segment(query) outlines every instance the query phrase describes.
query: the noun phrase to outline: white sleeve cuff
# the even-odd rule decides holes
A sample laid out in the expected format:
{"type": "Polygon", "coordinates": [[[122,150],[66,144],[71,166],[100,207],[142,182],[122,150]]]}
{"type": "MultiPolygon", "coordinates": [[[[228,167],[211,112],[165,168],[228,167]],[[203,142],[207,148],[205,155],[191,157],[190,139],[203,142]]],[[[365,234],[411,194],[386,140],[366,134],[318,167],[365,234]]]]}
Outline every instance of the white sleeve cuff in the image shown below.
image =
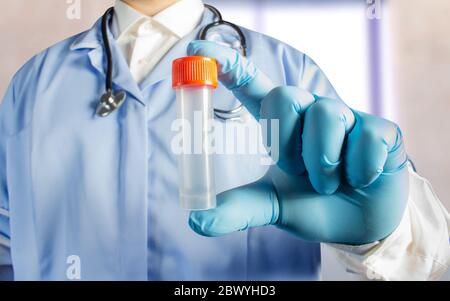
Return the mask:
{"type": "Polygon", "coordinates": [[[409,167],[409,198],[406,210],[400,224],[392,234],[381,241],[359,246],[353,246],[334,244],[330,244],[335,250],[340,261],[344,263],[348,271],[356,273],[366,279],[375,280],[437,280],[447,271],[450,265],[450,243],[449,239],[450,227],[450,215],[435,194],[429,182],[418,175],[409,167]]]}

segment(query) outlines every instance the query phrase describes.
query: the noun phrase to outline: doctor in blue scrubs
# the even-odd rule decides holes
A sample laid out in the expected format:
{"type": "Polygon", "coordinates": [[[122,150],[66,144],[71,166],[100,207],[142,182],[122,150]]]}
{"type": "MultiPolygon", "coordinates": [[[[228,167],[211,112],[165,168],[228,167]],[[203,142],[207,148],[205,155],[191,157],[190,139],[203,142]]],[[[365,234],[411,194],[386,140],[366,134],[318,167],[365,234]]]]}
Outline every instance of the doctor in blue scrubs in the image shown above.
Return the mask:
{"type": "Polygon", "coordinates": [[[34,56],[15,74],[0,106],[0,275],[3,279],[34,280],[312,280],[320,278],[320,242],[330,245],[348,269],[363,277],[389,280],[408,279],[437,279],[448,269],[450,258],[448,239],[450,219],[428,182],[413,171],[409,163],[399,128],[389,121],[350,109],[339,97],[321,70],[308,56],[277,40],[243,28],[248,46],[248,58],[233,49],[210,41],[196,41],[199,31],[215,18],[200,0],[117,0],[108,31],[113,57],[113,90],[126,92],[126,100],[120,108],[104,119],[94,114],[99,98],[105,92],[106,60],[99,19],[91,29],[63,41],[34,56]],[[170,146],[175,133],[169,130],[176,117],[175,96],[171,86],[171,62],[186,55],[202,55],[217,58],[222,86],[215,93],[214,102],[217,107],[231,108],[242,103],[248,116],[235,124],[237,128],[256,123],[261,119],[279,120],[280,159],[272,166],[261,165],[261,159],[268,154],[215,154],[216,185],[218,204],[216,209],[189,213],[179,207],[176,157],[170,146]]]}

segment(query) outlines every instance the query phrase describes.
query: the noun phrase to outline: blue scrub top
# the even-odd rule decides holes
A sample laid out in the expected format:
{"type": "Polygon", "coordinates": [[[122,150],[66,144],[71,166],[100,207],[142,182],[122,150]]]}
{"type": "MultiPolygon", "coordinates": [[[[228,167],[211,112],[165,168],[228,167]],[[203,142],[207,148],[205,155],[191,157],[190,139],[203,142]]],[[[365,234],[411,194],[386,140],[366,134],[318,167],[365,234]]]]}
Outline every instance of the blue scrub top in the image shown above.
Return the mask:
{"type": "MultiPolygon", "coordinates": [[[[12,266],[16,280],[67,280],[73,254],[79,259],[80,277],[84,280],[222,280],[269,279],[286,280],[317,279],[320,268],[320,244],[303,241],[272,226],[249,230],[218,238],[201,237],[190,230],[187,223],[188,213],[180,208],[178,202],[178,178],[176,157],[171,150],[171,140],[176,133],[169,129],[176,116],[175,95],[171,87],[171,61],[186,55],[187,44],[197,37],[199,30],[214,17],[206,10],[201,24],[189,35],[175,45],[140,85],[136,84],[117,45],[111,40],[114,59],[113,89],[126,91],[127,100],[120,110],[107,118],[99,118],[93,115],[100,96],[104,93],[106,62],[101,39],[100,20],[89,30],[56,44],[31,59],[14,77],[0,108],[0,246],[0,267],[12,266]]],[[[336,97],[335,91],[322,72],[310,58],[282,42],[258,33],[243,29],[248,42],[248,57],[278,85],[296,85],[322,96],[336,97]]],[[[262,155],[244,154],[215,156],[216,188],[219,192],[254,181],[264,175],[268,167],[260,164],[262,155]]],[[[214,102],[223,108],[236,106],[237,102],[230,92],[221,87],[214,94],[214,102]]],[[[249,117],[245,122],[235,124],[239,127],[257,122],[249,117]]]]}

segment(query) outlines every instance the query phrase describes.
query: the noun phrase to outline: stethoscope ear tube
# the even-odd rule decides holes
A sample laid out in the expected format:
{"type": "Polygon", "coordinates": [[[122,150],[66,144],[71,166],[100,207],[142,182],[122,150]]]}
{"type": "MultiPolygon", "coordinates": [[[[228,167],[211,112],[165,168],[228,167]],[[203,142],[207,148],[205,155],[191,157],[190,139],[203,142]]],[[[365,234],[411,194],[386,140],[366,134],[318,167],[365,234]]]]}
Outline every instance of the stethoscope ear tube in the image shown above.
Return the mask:
{"type": "MultiPolygon", "coordinates": [[[[246,40],[245,36],[240,28],[236,24],[223,20],[222,16],[219,10],[213,6],[206,4],[204,4],[206,8],[210,10],[215,16],[216,20],[202,28],[197,37],[201,40],[206,40],[208,32],[213,28],[218,26],[225,25],[230,27],[238,34],[240,42],[240,46],[241,54],[246,57],[247,55],[247,47],[246,40]]],[[[214,113],[217,118],[224,121],[230,120],[231,121],[235,121],[240,120],[240,116],[242,115],[243,106],[240,105],[229,110],[214,109],[214,113]]]]}
{"type": "Polygon", "coordinates": [[[223,20],[220,19],[216,21],[207,25],[200,31],[199,35],[199,39],[202,40],[206,40],[206,37],[209,30],[213,28],[218,26],[225,25],[230,27],[234,29],[239,36],[240,42],[241,54],[246,57],[247,55],[247,50],[246,39],[242,31],[238,26],[233,23],[223,20]]]}

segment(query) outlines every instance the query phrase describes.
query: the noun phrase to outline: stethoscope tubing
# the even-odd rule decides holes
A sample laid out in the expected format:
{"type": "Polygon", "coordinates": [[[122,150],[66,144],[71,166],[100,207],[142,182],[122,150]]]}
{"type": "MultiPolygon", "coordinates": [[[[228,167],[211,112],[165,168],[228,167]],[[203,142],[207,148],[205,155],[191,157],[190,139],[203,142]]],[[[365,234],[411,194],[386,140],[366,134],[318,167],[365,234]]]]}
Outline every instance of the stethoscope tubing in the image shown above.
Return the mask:
{"type": "MultiPolygon", "coordinates": [[[[107,63],[107,67],[105,85],[106,92],[105,95],[109,93],[109,94],[113,95],[112,90],[113,59],[111,47],[108,34],[108,24],[113,16],[114,11],[114,7],[110,7],[105,13],[102,18],[102,37],[107,63]]],[[[215,15],[215,21],[205,26],[199,33],[199,39],[206,40],[208,31],[215,27],[223,25],[231,27],[238,35],[240,40],[241,54],[247,57],[247,45],[245,36],[239,26],[233,23],[223,20],[222,15],[218,9],[213,6],[206,4],[204,4],[206,8],[210,10],[215,15]]],[[[222,120],[238,120],[244,106],[240,105],[229,110],[214,109],[215,116],[222,120]]],[[[111,107],[112,111],[101,117],[106,117],[121,105],[120,105],[111,107]]],[[[99,106],[103,105],[101,101],[99,106]]]]}

